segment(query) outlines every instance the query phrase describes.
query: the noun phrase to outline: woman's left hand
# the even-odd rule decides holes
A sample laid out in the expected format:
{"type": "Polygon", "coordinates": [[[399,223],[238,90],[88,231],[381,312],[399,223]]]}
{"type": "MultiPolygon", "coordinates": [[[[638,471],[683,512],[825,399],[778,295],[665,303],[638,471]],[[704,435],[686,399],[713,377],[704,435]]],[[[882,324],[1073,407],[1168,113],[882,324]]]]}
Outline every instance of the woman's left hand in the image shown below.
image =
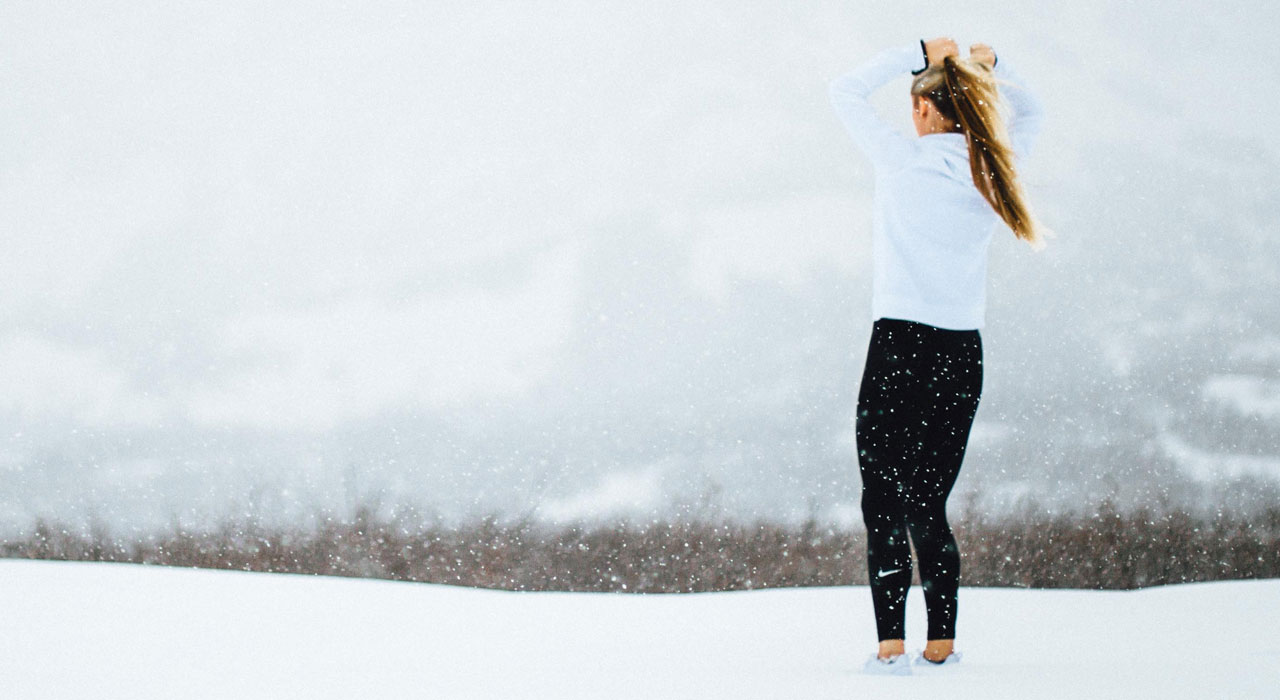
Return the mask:
{"type": "Polygon", "coordinates": [[[959,58],[959,51],[956,43],[951,37],[939,37],[925,42],[925,47],[926,57],[929,65],[937,64],[942,62],[945,56],[949,55],[959,58]]]}

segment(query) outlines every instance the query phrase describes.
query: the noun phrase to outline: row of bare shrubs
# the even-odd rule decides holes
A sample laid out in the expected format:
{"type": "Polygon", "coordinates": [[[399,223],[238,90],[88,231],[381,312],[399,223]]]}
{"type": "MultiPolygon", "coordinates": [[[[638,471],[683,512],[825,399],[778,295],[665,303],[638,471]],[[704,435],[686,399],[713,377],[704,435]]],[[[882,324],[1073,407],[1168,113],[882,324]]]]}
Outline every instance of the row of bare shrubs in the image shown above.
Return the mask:
{"type": "MultiPolygon", "coordinates": [[[[867,583],[865,535],[861,528],[842,529],[810,519],[796,526],[764,521],[747,523],[701,517],[653,522],[622,519],[606,524],[549,525],[527,518],[505,522],[492,515],[449,526],[411,506],[385,511],[375,502],[364,501],[343,518],[319,509],[313,527],[267,527],[254,518],[229,519],[216,528],[197,531],[175,525],[165,532],[120,537],[99,524],[82,532],[42,518],[25,534],[0,540],[0,557],[125,562],[175,566],[390,579],[515,590],[685,592],[867,583]]],[[[1144,507],[1122,512],[1108,502],[1083,513],[1048,515],[1032,506],[997,519],[969,511],[952,521],[962,555],[962,585],[1055,588],[1129,589],[1181,582],[1280,577],[1280,505],[1246,517],[1229,514],[1195,515],[1181,510],[1144,507]]]]}

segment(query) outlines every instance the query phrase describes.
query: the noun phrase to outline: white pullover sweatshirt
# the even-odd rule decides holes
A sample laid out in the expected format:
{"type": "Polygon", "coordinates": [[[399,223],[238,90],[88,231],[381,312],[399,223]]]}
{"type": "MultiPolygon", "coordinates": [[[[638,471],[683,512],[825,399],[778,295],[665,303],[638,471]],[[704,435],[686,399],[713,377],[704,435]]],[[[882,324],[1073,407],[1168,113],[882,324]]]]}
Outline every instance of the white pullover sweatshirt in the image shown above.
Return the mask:
{"type": "MultiPolygon", "coordinates": [[[[884,317],[911,320],[946,329],[963,330],[982,328],[985,318],[987,250],[995,227],[1005,224],[973,183],[964,133],[937,133],[908,137],[879,117],[868,100],[873,90],[895,78],[922,70],[926,64],[921,41],[882,50],[857,69],[830,82],[831,103],[855,143],[869,157],[874,167],[872,320],[884,317]]],[[[1000,94],[1013,110],[1005,122],[1018,163],[1024,160],[1039,132],[1043,116],[1041,103],[999,53],[994,68],[997,77],[1012,83],[999,83],[1000,94]]],[[[902,109],[910,110],[910,95],[903,91],[902,109]]]]}

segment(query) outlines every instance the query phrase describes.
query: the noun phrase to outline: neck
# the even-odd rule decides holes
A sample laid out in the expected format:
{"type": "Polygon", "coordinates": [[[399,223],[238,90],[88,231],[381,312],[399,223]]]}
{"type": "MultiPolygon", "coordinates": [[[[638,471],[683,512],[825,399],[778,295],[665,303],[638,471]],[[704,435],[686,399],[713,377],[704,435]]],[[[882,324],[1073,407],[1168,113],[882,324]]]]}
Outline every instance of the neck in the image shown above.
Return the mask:
{"type": "Polygon", "coordinates": [[[925,128],[922,136],[938,134],[955,133],[964,134],[963,129],[957,123],[950,121],[944,121],[940,120],[926,121],[924,125],[925,128]]]}

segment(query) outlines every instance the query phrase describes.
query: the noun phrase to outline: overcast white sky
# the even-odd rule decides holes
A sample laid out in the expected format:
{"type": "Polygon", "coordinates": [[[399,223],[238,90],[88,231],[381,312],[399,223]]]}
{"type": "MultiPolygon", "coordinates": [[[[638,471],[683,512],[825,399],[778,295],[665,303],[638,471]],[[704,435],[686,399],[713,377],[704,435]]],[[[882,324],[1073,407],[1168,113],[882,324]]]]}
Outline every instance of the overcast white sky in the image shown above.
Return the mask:
{"type": "MultiPolygon", "coordinates": [[[[886,46],[944,34],[991,44],[1034,83],[1050,113],[1026,176],[1033,198],[1060,238],[1038,256],[1000,235],[993,247],[991,338],[1005,338],[1006,373],[1048,374],[1077,358],[1043,355],[1070,347],[1044,337],[1074,323],[1107,340],[1111,368],[1124,375],[1136,349],[1133,323],[1096,321],[1101,288],[1126,275],[1131,301],[1181,287],[1199,264],[1202,281],[1234,276],[1176,246],[1212,226],[1231,230],[1234,251],[1256,251],[1263,202],[1276,200],[1277,119],[1269,108],[1278,69],[1265,55],[1279,18],[1273,4],[969,3],[535,3],[133,3],[117,6],[33,3],[0,6],[0,412],[10,435],[3,460],[13,469],[63,454],[68,464],[141,463],[201,460],[209,430],[272,435],[274,455],[301,454],[351,426],[380,426],[392,415],[455,428],[422,441],[488,440],[501,426],[458,425],[495,407],[565,425],[553,412],[677,416],[708,431],[738,409],[757,417],[792,412],[825,382],[847,404],[869,326],[870,167],[843,134],[827,103],[826,81],[886,46]],[[814,378],[805,353],[820,353],[846,374],[814,378]],[[188,445],[157,447],[177,431],[188,445]],[[74,451],[85,433],[100,441],[74,451]]],[[[671,454],[623,455],[595,430],[588,462],[648,473],[671,454]]],[[[905,78],[876,96],[885,114],[910,129],[905,78]]],[[[1274,300],[1274,274],[1231,281],[1274,300]]],[[[804,440],[848,441],[844,432],[821,434],[787,418],[804,440]]],[[[737,439],[720,434],[703,455],[722,455],[737,439]]],[[[519,462],[519,439],[502,447],[503,462],[519,462]]],[[[28,473],[24,494],[41,488],[28,473]]]]}

